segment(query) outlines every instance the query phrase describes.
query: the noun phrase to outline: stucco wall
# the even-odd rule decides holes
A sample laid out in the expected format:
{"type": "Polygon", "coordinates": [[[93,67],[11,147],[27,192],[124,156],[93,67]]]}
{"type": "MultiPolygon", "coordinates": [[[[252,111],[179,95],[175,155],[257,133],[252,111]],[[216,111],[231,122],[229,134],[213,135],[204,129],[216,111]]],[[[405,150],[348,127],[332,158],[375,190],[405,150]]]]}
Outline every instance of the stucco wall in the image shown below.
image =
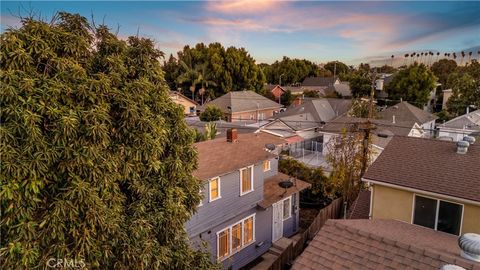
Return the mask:
{"type": "Polygon", "coordinates": [[[257,121],[257,111],[259,120],[265,120],[273,116],[275,111],[279,111],[279,107],[274,109],[269,109],[254,111],[233,113],[231,116],[227,114],[227,119],[231,122],[253,121],[257,121]]]}
{"type": "Polygon", "coordinates": [[[447,201],[457,203],[464,205],[464,211],[461,234],[469,232],[480,233],[480,206],[469,204],[467,204],[450,199],[423,194],[421,192],[415,193],[408,191],[401,190],[378,185],[374,185],[372,194],[373,198],[372,205],[372,218],[381,219],[394,219],[404,221],[410,223],[412,222],[412,212],[414,201],[414,194],[427,197],[446,200],[447,201]]]}
{"type": "Polygon", "coordinates": [[[184,114],[189,115],[195,115],[196,113],[196,104],[192,103],[192,102],[187,100],[180,96],[176,95],[171,95],[173,96],[170,96],[174,103],[175,103],[182,106],[184,109],[184,114]],[[193,113],[190,112],[190,107],[192,107],[194,108],[193,113]]]}

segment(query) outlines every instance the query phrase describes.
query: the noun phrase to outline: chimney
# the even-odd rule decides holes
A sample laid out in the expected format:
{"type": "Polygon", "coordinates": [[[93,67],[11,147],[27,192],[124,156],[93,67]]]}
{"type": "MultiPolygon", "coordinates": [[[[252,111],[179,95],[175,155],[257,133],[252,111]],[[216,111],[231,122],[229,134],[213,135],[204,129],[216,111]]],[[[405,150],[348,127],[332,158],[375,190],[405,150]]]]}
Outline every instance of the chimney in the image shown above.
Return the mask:
{"type": "Polygon", "coordinates": [[[476,262],[480,262],[480,236],[479,234],[471,233],[464,233],[458,240],[458,244],[460,248],[460,256],[468,260],[476,262]]]}
{"type": "Polygon", "coordinates": [[[237,129],[233,128],[227,130],[227,142],[237,142],[238,138],[237,129]]]}
{"type": "Polygon", "coordinates": [[[469,142],[465,141],[458,141],[457,144],[457,153],[460,154],[466,154],[468,150],[469,144],[469,142]]]}
{"type": "Polygon", "coordinates": [[[392,123],[395,124],[396,122],[395,115],[393,115],[392,118],[392,123]]]}

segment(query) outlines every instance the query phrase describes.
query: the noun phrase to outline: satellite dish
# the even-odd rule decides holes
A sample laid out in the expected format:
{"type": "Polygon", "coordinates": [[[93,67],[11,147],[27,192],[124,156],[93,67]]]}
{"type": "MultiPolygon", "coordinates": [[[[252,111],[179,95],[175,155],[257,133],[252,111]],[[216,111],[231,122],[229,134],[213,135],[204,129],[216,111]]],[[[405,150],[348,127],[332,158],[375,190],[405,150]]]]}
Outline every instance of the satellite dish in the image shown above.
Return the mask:
{"type": "Polygon", "coordinates": [[[268,143],[266,145],[265,143],[265,148],[271,151],[275,150],[276,146],[274,144],[268,143]]]}

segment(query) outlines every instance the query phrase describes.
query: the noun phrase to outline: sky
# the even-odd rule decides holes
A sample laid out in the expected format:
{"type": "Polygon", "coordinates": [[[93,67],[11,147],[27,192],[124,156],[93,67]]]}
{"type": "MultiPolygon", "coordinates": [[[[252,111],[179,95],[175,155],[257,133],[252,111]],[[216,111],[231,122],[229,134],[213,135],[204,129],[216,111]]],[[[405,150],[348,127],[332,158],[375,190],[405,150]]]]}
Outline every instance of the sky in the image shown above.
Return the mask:
{"type": "Polygon", "coordinates": [[[137,34],[154,39],[158,48],[167,54],[179,52],[185,44],[192,46],[200,42],[206,43],[219,42],[226,46],[244,47],[258,63],[271,63],[285,56],[310,60],[321,64],[335,59],[352,65],[362,62],[374,62],[384,58],[387,64],[391,63],[390,56],[395,55],[393,63],[401,64],[404,53],[428,51],[444,53],[448,52],[473,51],[475,58],[480,48],[480,1],[459,2],[437,1],[288,1],[260,0],[233,0],[227,1],[59,1],[52,2],[40,1],[19,2],[15,1],[1,1],[1,32],[5,31],[8,27],[20,27],[18,15],[26,16],[31,12],[44,19],[49,19],[56,11],[66,11],[80,14],[90,19],[93,17],[96,24],[105,23],[122,38],[137,34]]]}

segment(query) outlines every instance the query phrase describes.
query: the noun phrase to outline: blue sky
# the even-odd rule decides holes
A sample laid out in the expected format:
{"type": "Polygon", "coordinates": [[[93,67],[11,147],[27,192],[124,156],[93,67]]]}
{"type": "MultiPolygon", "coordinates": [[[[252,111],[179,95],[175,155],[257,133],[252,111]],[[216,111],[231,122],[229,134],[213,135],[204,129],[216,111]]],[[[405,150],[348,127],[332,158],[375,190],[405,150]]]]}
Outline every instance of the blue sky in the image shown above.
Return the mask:
{"type": "Polygon", "coordinates": [[[475,58],[480,47],[480,1],[462,2],[429,2],[357,1],[285,1],[263,0],[240,0],[238,1],[122,1],[94,2],[58,1],[54,2],[36,1],[24,2],[2,1],[1,10],[1,28],[3,32],[7,26],[19,26],[17,14],[26,15],[28,11],[32,10],[42,17],[49,18],[57,11],[62,10],[80,14],[89,18],[93,15],[97,24],[104,22],[115,30],[119,24],[119,36],[123,38],[136,33],[154,39],[160,49],[167,53],[175,53],[187,44],[219,42],[226,46],[245,47],[257,61],[270,63],[285,56],[308,59],[318,63],[334,60],[338,60],[353,64],[388,58],[394,53],[399,64],[403,62],[401,58],[405,53],[425,51],[456,52],[464,50],[473,50],[475,58]]]}

